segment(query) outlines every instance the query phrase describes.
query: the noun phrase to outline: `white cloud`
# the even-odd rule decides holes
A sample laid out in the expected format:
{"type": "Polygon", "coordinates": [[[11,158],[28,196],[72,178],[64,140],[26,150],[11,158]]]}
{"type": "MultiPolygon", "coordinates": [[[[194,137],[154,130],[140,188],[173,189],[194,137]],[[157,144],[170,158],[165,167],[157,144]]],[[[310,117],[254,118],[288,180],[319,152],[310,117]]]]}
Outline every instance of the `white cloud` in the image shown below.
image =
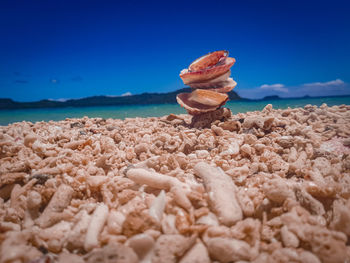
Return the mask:
{"type": "Polygon", "coordinates": [[[65,102],[71,99],[72,98],[62,98],[54,99],[50,98],[47,100],[52,101],[65,102]]]}
{"type": "Polygon", "coordinates": [[[65,102],[71,99],[69,98],[60,98],[56,100],[60,102],[65,102]]]}
{"type": "Polygon", "coordinates": [[[303,96],[307,95],[312,96],[330,96],[345,95],[349,95],[350,93],[350,85],[342,80],[340,79],[330,81],[326,82],[318,82],[302,84],[302,85],[295,87],[295,89],[293,93],[296,94],[293,96],[303,96]]]}
{"type": "Polygon", "coordinates": [[[246,98],[258,99],[267,96],[277,95],[284,98],[289,97],[302,97],[307,95],[312,97],[321,96],[331,96],[346,95],[350,95],[350,87],[349,83],[345,83],[343,80],[339,79],[329,81],[325,82],[320,82],[306,83],[298,85],[292,86],[286,86],[283,84],[270,84],[272,85],[264,84],[256,88],[248,89],[236,90],[241,97],[246,98]]]}
{"type": "Polygon", "coordinates": [[[264,84],[260,86],[260,89],[265,90],[270,90],[282,92],[287,92],[289,91],[288,88],[285,88],[285,85],[277,83],[278,84],[267,85],[269,84],[264,84]]]}
{"type": "Polygon", "coordinates": [[[120,95],[104,95],[107,97],[113,97],[111,98],[115,97],[119,97],[130,96],[133,94],[130,92],[126,92],[120,95]]]}
{"type": "Polygon", "coordinates": [[[124,93],[120,96],[131,96],[133,94],[130,92],[125,92],[127,93],[124,93]]]}
{"type": "Polygon", "coordinates": [[[311,87],[321,87],[332,86],[336,86],[345,84],[345,82],[340,79],[335,79],[337,80],[334,80],[326,82],[319,82],[309,83],[303,84],[304,86],[311,87]]]}

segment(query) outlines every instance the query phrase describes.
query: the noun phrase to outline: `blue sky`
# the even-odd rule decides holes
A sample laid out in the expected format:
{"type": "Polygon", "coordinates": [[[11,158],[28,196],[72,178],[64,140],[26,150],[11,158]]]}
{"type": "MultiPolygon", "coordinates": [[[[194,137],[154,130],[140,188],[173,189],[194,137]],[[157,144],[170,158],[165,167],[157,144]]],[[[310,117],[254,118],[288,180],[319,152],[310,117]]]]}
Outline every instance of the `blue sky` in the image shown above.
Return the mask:
{"type": "Polygon", "coordinates": [[[276,94],[287,97],[310,95],[331,95],[350,94],[350,5],[345,1],[241,1],[80,1],[29,1],[3,0],[0,4],[0,97],[23,101],[46,99],[78,98],[96,95],[121,95],[128,92],[135,94],[146,92],[168,92],[184,87],[179,75],[180,71],[188,66],[194,59],[211,51],[225,49],[237,60],[232,69],[232,75],[238,84],[235,90],[244,97],[259,97],[276,94]]]}

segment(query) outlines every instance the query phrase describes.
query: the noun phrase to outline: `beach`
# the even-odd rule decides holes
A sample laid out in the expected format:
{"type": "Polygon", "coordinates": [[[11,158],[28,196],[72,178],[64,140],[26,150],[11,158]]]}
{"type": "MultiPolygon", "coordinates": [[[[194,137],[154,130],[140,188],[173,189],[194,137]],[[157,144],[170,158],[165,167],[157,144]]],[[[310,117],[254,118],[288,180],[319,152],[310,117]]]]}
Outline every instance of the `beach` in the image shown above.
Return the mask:
{"type": "Polygon", "coordinates": [[[194,118],[188,114],[178,113],[157,117],[116,119],[112,118],[68,118],[59,121],[19,122],[0,127],[0,262],[257,262],[345,262],[350,260],[350,127],[350,105],[320,106],[307,105],[296,108],[275,109],[270,103],[260,110],[241,113],[225,108],[194,118]]]}

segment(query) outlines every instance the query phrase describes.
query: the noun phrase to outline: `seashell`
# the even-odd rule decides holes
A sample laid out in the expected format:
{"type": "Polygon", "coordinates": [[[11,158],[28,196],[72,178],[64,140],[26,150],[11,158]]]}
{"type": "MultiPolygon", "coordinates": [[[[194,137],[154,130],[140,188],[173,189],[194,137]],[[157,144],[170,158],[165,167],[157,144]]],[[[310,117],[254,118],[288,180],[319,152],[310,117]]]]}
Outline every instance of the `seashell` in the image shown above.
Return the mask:
{"type": "Polygon", "coordinates": [[[191,92],[189,97],[189,101],[200,103],[209,106],[218,106],[220,105],[228,99],[228,94],[218,93],[214,91],[201,89],[197,89],[192,92],[191,92]]]}
{"type": "Polygon", "coordinates": [[[218,77],[207,81],[194,83],[189,84],[190,87],[195,89],[198,88],[212,88],[225,81],[230,77],[231,72],[230,70],[228,71],[222,75],[218,77]]]}
{"type": "Polygon", "coordinates": [[[182,93],[178,94],[176,98],[178,103],[187,110],[189,114],[193,115],[197,115],[203,113],[213,111],[225,104],[228,99],[228,94],[218,93],[214,91],[198,89],[190,93],[182,93]]]}
{"type": "Polygon", "coordinates": [[[182,79],[185,85],[198,82],[203,82],[209,80],[214,79],[228,72],[235,62],[235,58],[225,57],[224,59],[220,60],[218,64],[214,66],[210,67],[197,71],[191,71],[187,69],[182,70],[180,74],[181,79],[182,79]]]}
{"type": "Polygon", "coordinates": [[[209,84],[205,83],[202,83],[202,85],[197,85],[194,87],[193,88],[191,84],[191,88],[198,89],[203,89],[210,90],[221,93],[227,93],[234,89],[237,84],[232,78],[228,78],[227,80],[216,83],[209,84]]]}
{"type": "Polygon", "coordinates": [[[224,58],[228,56],[228,52],[224,50],[220,51],[217,51],[209,53],[197,59],[193,62],[190,64],[189,69],[191,71],[198,71],[209,67],[214,66],[220,61],[220,59],[224,58]]]}
{"type": "Polygon", "coordinates": [[[227,81],[220,83],[220,85],[210,88],[207,88],[207,90],[209,90],[221,93],[227,93],[234,89],[237,84],[232,78],[229,78],[227,81]]]}
{"type": "Polygon", "coordinates": [[[209,112],[214,111],[224,105],[228,99],[228,95],[226,93],[230,92],[237,84],[230,76],[231,72],[230,69],[235,62],[235,58],[230,58],[227,51],[215,51],[196,59],[188,68],[181,71],[180,76],[184,83],[194,89],[191,93],[179,93],[176,98],[178,103],[187,110],[190,115],[197,115],[209,112]]]}
{"type": "Polygon", "coordinates": [[[190,93],[179,93],[176,98],[178,103],[180,104],[180,106],[184,107],[190,115],[196,115],[213,111],[217,109],[217,107],[212,107],[197,103],[189,101],[188,98],[190,95],[190,93]]]}

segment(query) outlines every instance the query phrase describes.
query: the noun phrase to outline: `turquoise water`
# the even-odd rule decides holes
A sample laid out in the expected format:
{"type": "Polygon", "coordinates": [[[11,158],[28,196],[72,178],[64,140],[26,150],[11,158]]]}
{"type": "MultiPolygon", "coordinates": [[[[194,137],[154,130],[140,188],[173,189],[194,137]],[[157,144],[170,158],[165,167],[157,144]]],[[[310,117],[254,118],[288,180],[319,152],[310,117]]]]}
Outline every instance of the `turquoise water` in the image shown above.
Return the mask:
{"type": "MultiPolygon", "coordinates": [[[[186,113],[186,111],[177,104],[160,104],[158,105],[150,105],[142,106],[138,105],[124,106],[110,106],[71,108],[43,109],[31,109],[9,110],[0,110],[0,125],[6,125],[13,122],[28,121],[32,122],[53,120],[54,121],[62,120],[68,118],[80,118],[86,116],[90,117],[113,118],[120,119],[138,117],[157,117],[167,115],[171,113],[176,114],[186,113]]],[[[240,112],[244,113],[250,111],[261,110],[268,104],[272,104],[274,108],[279,108],[284,109],[289,107],[293,108],[298,107],[302,107],[308,104],[320,106],[323,102],[330,106],[345,104],[350,105],[350,96],[345,96],[343,97],[315,98],[285,99],[283,100],[247,101],[235,101],[229,102],[225,105],[235,114],[240,112]]]]}

